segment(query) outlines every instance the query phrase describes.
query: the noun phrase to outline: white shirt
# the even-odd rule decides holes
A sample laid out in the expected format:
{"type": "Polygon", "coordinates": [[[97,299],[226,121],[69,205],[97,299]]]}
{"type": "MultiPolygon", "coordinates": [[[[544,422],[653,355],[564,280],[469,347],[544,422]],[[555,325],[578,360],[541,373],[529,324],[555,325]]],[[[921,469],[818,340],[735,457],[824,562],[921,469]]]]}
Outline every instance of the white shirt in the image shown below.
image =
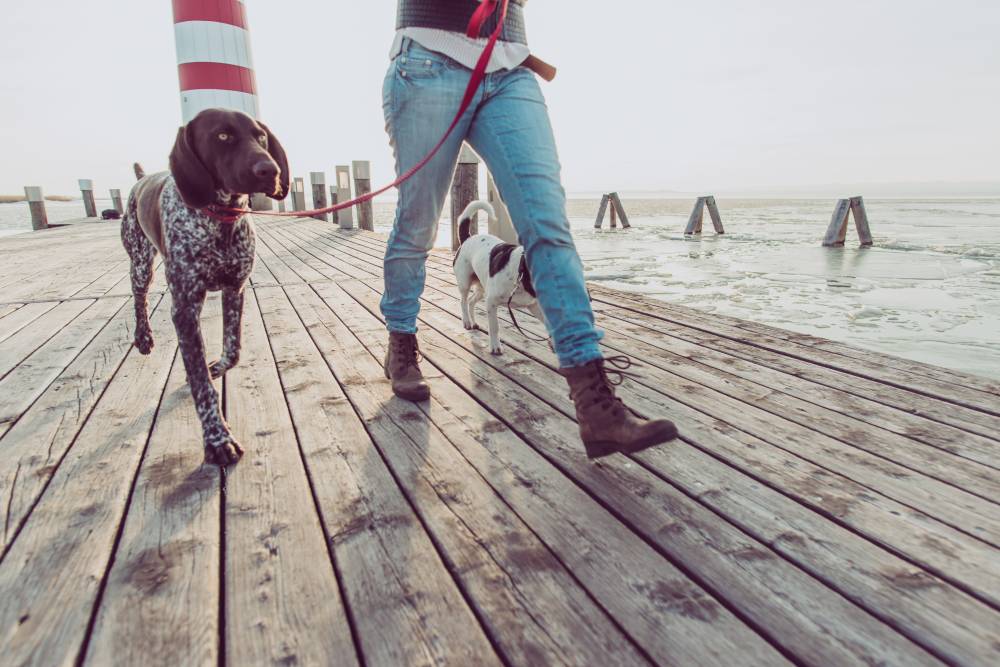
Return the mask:
{"type": "MultiPolygon", "coordinates": [[[[404,38],[409,38],[424,48],[449,57],[470,69],[474,68],[487,43],[487,38],[470,38],[464,34],[446,30],[416,27],[409,27],[397,30],[390,52],[390,58],[394,58],[401,53],[404,38]]],[[[530,55],[528,45],[498,40],[496,44],[486,71],[493,72],[504,69],[513,70],[522,64],[530,55]]]]}

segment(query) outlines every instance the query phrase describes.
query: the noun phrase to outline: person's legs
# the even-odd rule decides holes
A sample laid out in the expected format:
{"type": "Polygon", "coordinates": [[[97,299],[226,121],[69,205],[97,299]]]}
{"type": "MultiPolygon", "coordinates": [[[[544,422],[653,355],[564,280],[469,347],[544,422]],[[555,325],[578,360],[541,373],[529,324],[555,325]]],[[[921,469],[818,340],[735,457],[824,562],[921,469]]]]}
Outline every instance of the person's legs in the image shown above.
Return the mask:
{"type": "Polygon", "coordinates": [[[615,394],[616,383],[608,377],[632,364],[626,357],[604,360],[599,345],[602,333],[596,329],[580,261],[573,242],[565,209],[565,194],[560,181],[560,168],[546,106],[534,75],[523,69],[492,75],[487,82],[484,96],[469,131],[469,139],[491,170],[525,250],[533,284],[564,375],[568,383],[585,449],[589,457],[601,457],[615,452],[632,453],[677,437],[675,424],[665,419],[648,420],[633,413],[615,394]]]}
{"type": "Polygon", "coordinates": [[[579,257],[572,238],[565,209],[565,194],[560,181],[560,167],[547,109],[536,79],[530,71],[522,69],[493,75],[487,81],[486,93],[469,130],[469,141],[486,162],[496,182],[525,250],[531,277],[562,368],[581,366],[602,356],[598,343],[602,334],[596,329],[579,257]]]}
{"type": "MultiPolygon", "coordinates": [[[[472,115],[471,109],[435,157],[411,179],[400,186],[395,220],[384,260],[385,286],[381,309],[390,332],[415,334],[419,303],[425,281],[425,260],[435,241],[437,225],[453,174],[459,152],[472,115]]],[[[395,155],[397,176],[404,173],[422,159],[442,137],[457,111],[469,79],[470,72],[445,56],[428,51],[413,42],[391,64],[383,85],[383,105],[387,130],[395,155]]]]}

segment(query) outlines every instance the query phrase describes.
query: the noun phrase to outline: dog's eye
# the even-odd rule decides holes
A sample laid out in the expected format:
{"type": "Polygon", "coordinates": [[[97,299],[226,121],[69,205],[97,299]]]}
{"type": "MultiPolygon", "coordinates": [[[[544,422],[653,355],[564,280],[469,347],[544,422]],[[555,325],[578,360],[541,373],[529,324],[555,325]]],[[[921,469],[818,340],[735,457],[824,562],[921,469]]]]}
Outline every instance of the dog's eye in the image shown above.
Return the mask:
{"type": "Polygon", "coordinates": [[[258,142],[264,147],[268,146],[267,145],[267,137],[265,134],[261,134],[258,138],[258,142]]]}
{"type": "Polygon", "coordinates": [[[230,136],[229,134],[224,132],[221,132],[217,135],[219,140],[225,142],[229,140],[230,136]]]}

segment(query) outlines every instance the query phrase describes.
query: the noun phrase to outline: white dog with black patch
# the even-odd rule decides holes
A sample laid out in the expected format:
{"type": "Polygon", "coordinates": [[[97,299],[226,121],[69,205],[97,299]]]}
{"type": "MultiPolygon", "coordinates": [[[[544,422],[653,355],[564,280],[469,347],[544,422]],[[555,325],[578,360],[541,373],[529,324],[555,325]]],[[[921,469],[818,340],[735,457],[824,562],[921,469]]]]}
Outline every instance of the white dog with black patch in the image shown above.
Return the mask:
{"type": "Polygon", "coordinates": [[[496,223],[495,209],[487,202],[480,200],[471,203],[462,213],[459,220],[459,239],[461,244],[454,258],[454,270],[460,293],[463,323],[467,330],[479,329],[475,316],[475,306],[485,298],[488,319],[491,354],[502,355],[497,309],[502,306],[525,309],[545,324],[545,319],[537,300],[522,246],[506,243],[498,237],[488,234],[470,235],[470,227],[474,217],[480,210],[487,214],[490,223],[496,223]]]}

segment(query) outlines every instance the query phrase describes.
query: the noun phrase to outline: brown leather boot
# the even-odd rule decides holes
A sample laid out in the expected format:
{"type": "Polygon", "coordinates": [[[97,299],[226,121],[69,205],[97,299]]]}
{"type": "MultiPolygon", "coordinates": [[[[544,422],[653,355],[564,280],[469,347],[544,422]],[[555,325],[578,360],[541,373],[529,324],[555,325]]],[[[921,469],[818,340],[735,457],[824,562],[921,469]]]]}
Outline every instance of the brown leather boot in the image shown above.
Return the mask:
{"type": "Polygon", "coordinates": [[[386,378],[391,380],[393,392],[399,397],[411,401],[417,402],[429,399],[430,395],[430,389],[419,368],[420,355],[417,340],[415,334],[407,334],[390,332],[389,345],[384,365],[386,378]]]}
{"type": "Polygon", "coordinates": [[[678,433],[673,422],[663,419],[650,420],[636,415],[615,394],[615,387],[621,384],[629,374],[623,371],[633,364],[626,356],[595,360],[583,366],[563,369],[559,372],[567,379],[575,406],[582,440],[589,458],[599,458],[618,452],[630,454],[676,438],[678,433]],[[610,379],[609,374],[617,376],[617,382],[610,379]],[[604,368],[608,362],[613,367],[604,368]]]}

